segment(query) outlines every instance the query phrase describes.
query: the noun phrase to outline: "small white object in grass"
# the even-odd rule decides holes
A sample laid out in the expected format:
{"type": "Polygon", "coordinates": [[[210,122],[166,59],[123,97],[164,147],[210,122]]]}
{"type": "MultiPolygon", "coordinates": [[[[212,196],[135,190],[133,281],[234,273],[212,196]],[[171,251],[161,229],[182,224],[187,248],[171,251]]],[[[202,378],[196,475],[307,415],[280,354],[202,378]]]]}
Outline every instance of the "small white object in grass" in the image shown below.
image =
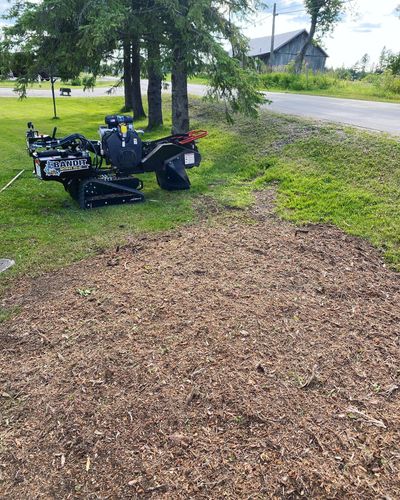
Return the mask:
{"type": "Polygon", "coordinates": [[[10,259],[0,259],[0,273],[4,272],[5,271],[9,268],[15,265],[15,261],[10,259]]]}
{"type": "Polygon", "coordinates": [[[23,174],[25,170],[23,169],[9,182],[2,188],[0,189],[0,193],[1,193],[7,189],[10,186],[23,174]]]}

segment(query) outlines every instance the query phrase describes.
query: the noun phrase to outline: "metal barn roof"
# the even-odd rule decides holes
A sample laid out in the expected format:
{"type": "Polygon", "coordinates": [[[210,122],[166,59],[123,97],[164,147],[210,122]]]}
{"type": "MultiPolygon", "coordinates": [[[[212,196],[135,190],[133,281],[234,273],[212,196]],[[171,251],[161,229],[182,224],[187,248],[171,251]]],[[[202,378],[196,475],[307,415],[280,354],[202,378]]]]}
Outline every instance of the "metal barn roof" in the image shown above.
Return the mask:
{"type": "MultiPolygon", "coordinates": [[[[271,36],[262,37],[249,40],[249,49],[248,56],[252,57],[257,56],[268,54],[270,53],[271,41],[271,36]]],[[[308,34],[306,30],[303,29],[290,32],[275,35],[274,52],[304,32],[308,34]]],[[[322,48],[318,46],[318,47],[328,58],[328,55],[322,48]]]]}

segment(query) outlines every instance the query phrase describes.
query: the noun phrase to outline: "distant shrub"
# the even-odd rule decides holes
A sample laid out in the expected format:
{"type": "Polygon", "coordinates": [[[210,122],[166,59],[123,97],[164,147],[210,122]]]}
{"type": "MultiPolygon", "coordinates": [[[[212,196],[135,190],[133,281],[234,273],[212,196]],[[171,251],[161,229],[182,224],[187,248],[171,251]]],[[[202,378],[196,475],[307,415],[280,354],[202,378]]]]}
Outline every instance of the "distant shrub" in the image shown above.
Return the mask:
{"type": "Polygon", "coordinates": [[[80,78],[78,77],[71,79],[70,85],[73,86],[81,86],[82,84],[82,82],[80,78]]]}
{"type": "Polygon", "coordinates": [[[273,72],[260,75],[260,79],[264,88],[277,88],[291,90],[320,90],[327,89],[333,86],[337,83],[337,79],[324,73],[305,73],[297,74],[290,72],[273,72]]]}
{"type": "Polygon", "coordinates": [[[400,95],[400,76],[395,75],[389,72],[385,72],[382,76],[382,82],[383,88],[385,91],[400,95]]]}
{"type": "Polygon", "coordinates": [[[379,81],[380,81],[382,77],[382,74],[374,73],[370,73],[362,79],[362,82],[371,84],[379,86],[379,81]]]}
{"type": "Polygon", "coordinates": [[[334,75],[340,80],[343,80],[350,81],[355,79],[353,70],[350,68],[341,67],[334,70],[333,71],[334,75]]]}
{"type": "Polygon", "coordinates": [[[389,96],[394,94],[396,95],[400,95],[400,76],[395,75],[390,71],[386,71],[382,74],[372,74],[367,76],[364,80],[374,85],[379,91],[385,95],[389,96]]]}
{"type": "Polygon", "coordinates": [[[89,75],[85,76],[84,76],[81,81],[84,88],[84,90],[91,89],[91,90],[95,87],[96,83],[96,77],[89,75]]]}

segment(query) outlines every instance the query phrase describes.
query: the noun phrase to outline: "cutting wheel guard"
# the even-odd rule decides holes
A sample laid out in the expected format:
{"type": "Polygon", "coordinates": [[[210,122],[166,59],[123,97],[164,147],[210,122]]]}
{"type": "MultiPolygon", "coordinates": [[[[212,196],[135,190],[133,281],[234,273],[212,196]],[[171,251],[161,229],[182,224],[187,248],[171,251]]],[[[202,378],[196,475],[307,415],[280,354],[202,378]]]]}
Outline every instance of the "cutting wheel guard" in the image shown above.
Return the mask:
{"type": "Polygon", "coordinates": [[[181,145],[187,144],[202,138],[208,135],[208,132],[204,130],[193,130],[182,136],[181,137],[178,141],[181,145]]]}
{"type": "Polygon", "coordinates": [[[61,182],[65,189],[79,204],[82,209],[94,208],[107,205],[136,203],[144,200],[142,181],[133,175],[154,172],[159,186],[167,191],[190,189],[190,180],[185,170],[200,166],[201,158],[196,141],[207,136],[207,130],[193,130],[184,134],[176,134],[151,141],[142,141],[138,131],[134,129],[132,117],[124,115],[110,115],[105,117],[105,124],[99,127],[100,140],[90,140],[78,133],[61,138],[56,137],[57,128],[51,135],[40,134],[29,121],[26,136],[28,152],[33,160],[35,175],[42,180],[61,182]]]}

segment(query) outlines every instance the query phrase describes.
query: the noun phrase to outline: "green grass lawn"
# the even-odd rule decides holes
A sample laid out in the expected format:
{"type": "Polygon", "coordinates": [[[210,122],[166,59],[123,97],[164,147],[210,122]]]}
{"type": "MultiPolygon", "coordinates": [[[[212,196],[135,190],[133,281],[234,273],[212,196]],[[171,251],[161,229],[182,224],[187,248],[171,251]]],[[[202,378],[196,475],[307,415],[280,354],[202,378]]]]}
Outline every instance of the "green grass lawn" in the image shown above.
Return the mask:
{"type": "MultiPolygon", "coordinates": [[[[273,181],[278,181],[278,210],[281,215],[298,223],[326,222],[335,224],[351,234],[365,237],[384,252],[389,262],[400,271],[400,143],[395,139],[335,125],[323,125],[300,119],[263,112],[258,120],[242,117],[232,126],[224,123],[224,112],[221,106],[193,99],[191,107],[193,128],[207,128],[210,136],[200,142],[204,160],[200,168],[191,170],[192,190],[182,192],[168,192],[158,189],[153,173],[143,176],[147,201],[142,204],[81,211],[58,183],[40,182],[31,175],[32,165],[25,149],[25,129],[27,121],[32,120],[41,131],[49,133],[56,124],[60,135],[77,132],[96,138],[98,125],[102,123],[106,114],[118,112],[124,101],[118,97],[98,98],[58,100],[60,120],[51,120],[51,100],[30,98],[23,101],[13,98],[1,98],[0,115],[0,186],[4,185],[22,168],[26,168],[25,174],[0,196],[0,256],[16,259],[16,267],[0,276],[0,285],[21,274],[34,274],[61,266],[94,254],[101,249],[126,241],[127,235],[151,231],[165,230],[196,221],[196,207],[206,194],[222,206],[245,208],[253,202],[253,190],[261,189],[273,181]]],[[[148,138],[168,134],[171,127],[167,111],[165,127],[148,138]]],[[[166,109],[171,104],[165,96],[166,109]]],[[[143,122],[136,124],[138,128],[146,126],[143,122]]]]}

